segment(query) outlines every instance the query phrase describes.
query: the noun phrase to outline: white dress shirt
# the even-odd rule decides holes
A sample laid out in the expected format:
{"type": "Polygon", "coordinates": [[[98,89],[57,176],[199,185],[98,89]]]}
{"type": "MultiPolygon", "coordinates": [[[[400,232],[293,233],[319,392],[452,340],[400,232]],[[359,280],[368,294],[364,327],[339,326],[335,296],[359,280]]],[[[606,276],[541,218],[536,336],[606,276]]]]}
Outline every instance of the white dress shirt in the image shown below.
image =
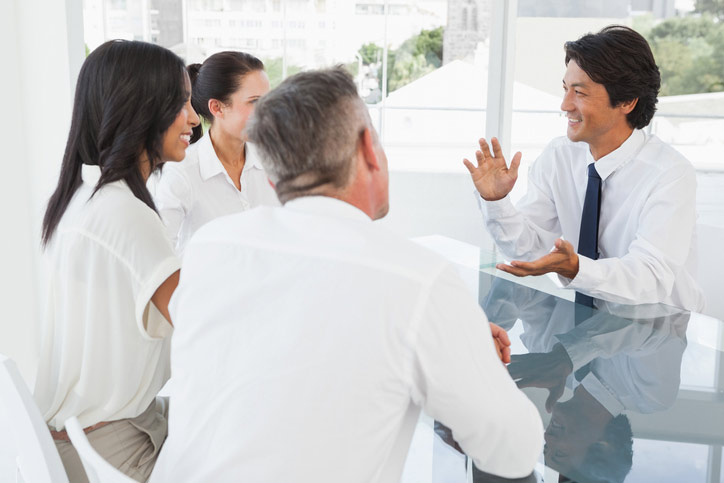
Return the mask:
{"type": "MultiPolygon", "coordinates": [[[[598,245],[600,257],[595,261],[579,254],[579,272],[573,280],[560,277],[565,286],[601,299],[623,303],[663,303],[694,311],[701,311],[704,306],[703,295],[692,275],[696,273],[696,241],[695,222],[696,177],[692,165],[679,153],[655,136],[634,129],[630,137],[616,150],[594,162],[602,182],[598,245]]],[[[515,208],[508,197],[494,202],[483,201],[481,205],[486,226],[502,252],[511,259],[534,260],[548,253],[553,247],[555,239],[562,236],[577,249],[583,203],[587,185],[587,166],[594,161],[587,143],[574,143],[563,137],[553,140],[531,167],[527,193],[515,208]]]]}
{"type": "Polygon", "coordinates": [[[159,177],[152,182],[149,187],[154,195],[154,202],[167,228],[167,232],[180,255],[190,237],[202,226],[215,218],[247,210],[260,205],[278,206],[279,202],[275,192],[271,186],[254,147],[249,142],[245,143],[246,160],[241,176],[241,190],[237,189],[217,155],[211,141],[211,136],[207,133],[187,150],[186,158],[181,163],[165,163],[159,177]]]}
{"type": "Polygon", "coordinates": [[[43,338],[35,390],[35,398],[45,419],[52,428],[62,429],[67,418],[77,416],[83,428],[103,421],[110,421],[138,416],[148,407],[169,376],[169,337],[171,326],[149,300],[157,289],[180,265],[157,214],[134,196],[124,181],[109,183],[91,196],[100,172],[98,166],[83,166],[83,183],[73,197],[45,251],[49,274],[49,285],[43,338]]]}
{"type": "Polygon", "coordinates": [[[542,448],[542,423],[534,406],[515,385],[495,353],[486,316],[448,262],[429,251],[376,225],[361,211],[345,202],[325,197],[308,197],[290,201],[282,208],[262,207],[211,222],[198,232],[187,247],[180,282],[169,307],[176,327],[172,344],[172,383],[169,434],[151,481],[203,481],[398,482],[421,408],[452,429],[455,438],[481,469],[512,478],[530,474],[542,448]]]}

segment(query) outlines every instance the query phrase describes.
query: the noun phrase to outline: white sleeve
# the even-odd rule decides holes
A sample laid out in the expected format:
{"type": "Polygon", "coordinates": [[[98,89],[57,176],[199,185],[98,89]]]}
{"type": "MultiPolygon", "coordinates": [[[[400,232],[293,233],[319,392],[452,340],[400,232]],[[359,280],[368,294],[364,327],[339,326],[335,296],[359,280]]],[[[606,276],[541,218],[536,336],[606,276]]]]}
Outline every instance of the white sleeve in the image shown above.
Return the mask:
{"type": "Polygon", "coordinates": [[[415,379],[412,392],[413,401],[423,408],[425,412],[451,429],[455,439],[481,470],[508,478],[524,477],[530,474],[542,451],[543,431],[541,419],[535,407],[516,386],[496,354],[486,316],[452,268],[446,268],[432,286],[418,329],[415,347],[415,379]]]}
{"type": "Polygon", "coordinates": [[[155,186],[155,191],[154,202],[166,228],[166,231],[173,247],[177,249],[179,235],[184,219],[192,202],[192,192],[190,183],[181,170],[174,166],[166,166],[163,170],[161,175],[155,186]]]}
{"type": "Polygon", "coordinates": [[[592,296],[614,302],[643,304],[660,302],[671,295],[677,276],[683,271],[690,252],[696,217],[696,179],[693,169],[688,169],[673,180],[663,180],[656,191],[652,192],[639,217],[640,223],[634,240],[624,256],[594,260],[579,255],[579,272],[573,280],[560,278],[567,288],[583,291],[592,296]]]}
{"type": "Polygon", "coordinates": [[[162,338],[168,335],[168,324],[158,311],[148,306],[152,297],[160,285],[176,271],[180,269],[180,262],[164,231],[164,227],[157,213],[135,199],[124,206],[119,206],[116,213],[113,254],[121,260],[130,273],[131,290],[134,301],[136,320],[142,335],[147,338],[162,338]]]}
{"type": "Polygon", "coordinates": [[[544,256],[553,248],[555,240],[561,236],[561,229],[556,208],[552,196],[547,189],[541,172],[549,156],[553,156],[553,152],[546,150],[535,162],[530,170],[527,191],[523,198],[514,207],[509,196],[497,201],[485,201],[478,195],[486,228],[504,255],[510,259],[530,261],[544,256]]]}

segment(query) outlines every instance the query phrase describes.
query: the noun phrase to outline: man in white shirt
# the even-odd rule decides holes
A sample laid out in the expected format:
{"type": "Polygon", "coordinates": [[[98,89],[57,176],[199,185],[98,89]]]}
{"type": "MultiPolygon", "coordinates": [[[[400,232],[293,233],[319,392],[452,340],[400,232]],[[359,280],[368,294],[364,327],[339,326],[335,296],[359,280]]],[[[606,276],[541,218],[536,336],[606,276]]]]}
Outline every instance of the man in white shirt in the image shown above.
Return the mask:
{"type": "Polygon", "coordinates": [[[513,261],[497,268],[518,276],[557,272],[564,286],[578,291],[577,301],[591,305],[591,296],[622,303],[663,303],[699,312],[704,308],[703,294],[692,276],[696,272],[695,213],[696,181],[694,168],[682,155],[656,137],[643,131],[654,115],[660,83],[660,75],[647,41],[629,27],[611,26],[565,44],[567,69],[563,80],[564,98],[561,107],[568,117],[567,138],[554,139],[531,167],[527,195],[514,207],[508,196],[516,180],[521,154],[517,152],[508,168],[497,140],[492,138],[492,153],[486,140],[480,139],[481,150],[476,153],[477,165],[464,161],[483,200],[481,204],[486,227],[503,253],[513,261]]]}
{"type": "Polygon", "coordinates": [[[198,231],[186,248],[181,279],[169,308],[176,326],[172,344],[172,374],[179,384],[173,384],[168,437],[155,470],[153,481],[245,481],[398,482],[420,409],[452,429],[454,437],[482,470],[509,478],[530,475],[542,449],[542,423],[533,405],[516,387],[496,353],[494,337],[508,343],[504,331],[492,325],[449,263],[427,250],[372,223],[388,212],[388,163],[351,77],[342,68],[296,74],[259,101],[248,137],[257,147],[283,207],[264,207],[212,221],[198,231]]]}

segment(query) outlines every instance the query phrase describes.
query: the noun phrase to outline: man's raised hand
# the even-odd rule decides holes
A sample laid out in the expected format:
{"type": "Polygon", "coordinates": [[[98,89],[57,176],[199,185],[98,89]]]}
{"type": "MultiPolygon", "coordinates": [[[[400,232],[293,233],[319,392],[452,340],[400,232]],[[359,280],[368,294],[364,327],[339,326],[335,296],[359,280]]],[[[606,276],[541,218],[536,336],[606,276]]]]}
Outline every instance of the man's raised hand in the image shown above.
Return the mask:
{"type": "Polygon", "coordinates": [[[509,168],[507,165],[497,138],[493,137],[491,141],[493,151],[492,155],[487,141],[483,138],[479,139],[480,150],[476,151],[477,167],[467,159],[462,160],[470,173],[474,184],[481,196],[487,201],[494,201],[504,198],[512,189],[517,179],[520,162],[522,155],[519,151],[515,154],[509,168]]]}

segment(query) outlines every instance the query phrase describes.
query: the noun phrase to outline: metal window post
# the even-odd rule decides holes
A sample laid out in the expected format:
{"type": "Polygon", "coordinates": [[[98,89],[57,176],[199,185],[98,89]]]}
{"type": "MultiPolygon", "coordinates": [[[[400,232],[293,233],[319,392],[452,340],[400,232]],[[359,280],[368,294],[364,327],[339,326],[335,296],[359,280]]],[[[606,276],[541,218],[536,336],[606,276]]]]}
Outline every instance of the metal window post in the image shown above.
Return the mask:
{"type": "Polygon", "coordinates": [[[500,140],[504,155],[510,157],[512,115],[512,104],[515,55],[515,28],[518,0],[492,0],[488,77],[488,83],[485,137],[489,139],[494,136],[500,140]]]}

